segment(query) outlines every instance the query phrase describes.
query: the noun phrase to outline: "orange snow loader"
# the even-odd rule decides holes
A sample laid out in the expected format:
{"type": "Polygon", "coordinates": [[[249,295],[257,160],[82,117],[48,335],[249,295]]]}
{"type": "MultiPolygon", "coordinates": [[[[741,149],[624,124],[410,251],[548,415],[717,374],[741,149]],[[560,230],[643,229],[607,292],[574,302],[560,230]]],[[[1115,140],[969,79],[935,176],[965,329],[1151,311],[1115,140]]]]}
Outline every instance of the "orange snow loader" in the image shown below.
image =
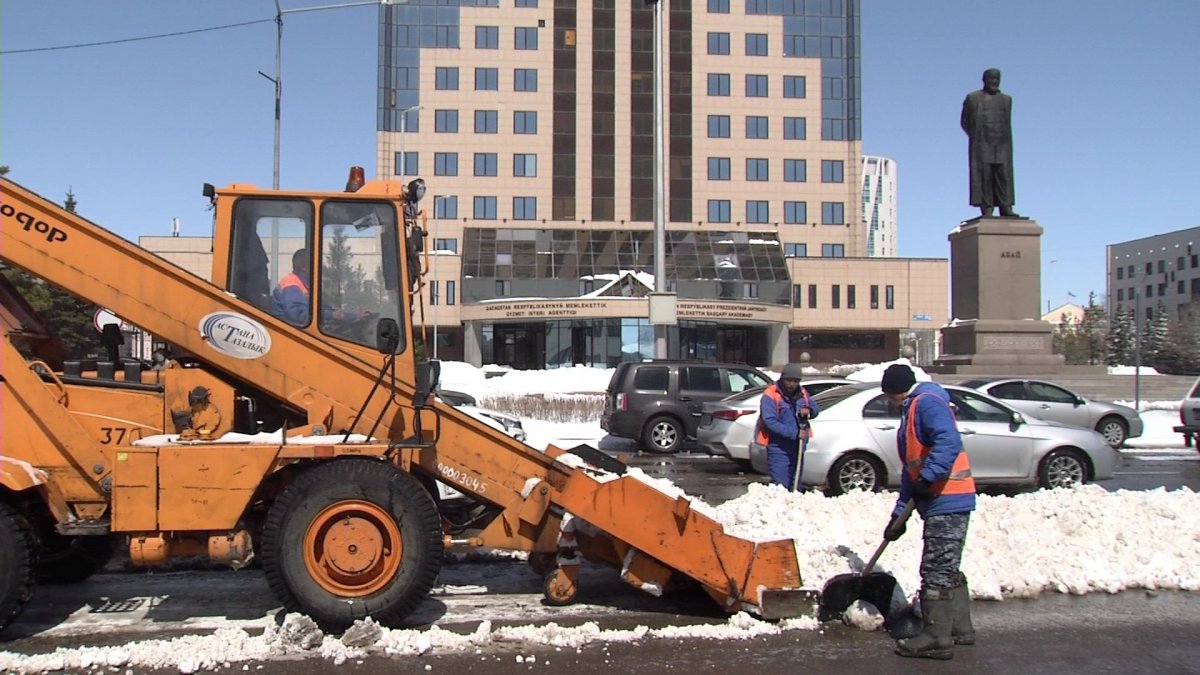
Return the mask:
{"type": "Polygon", "coordinates": [[[7,179],[0,179],[0,262],[93,303],[171,347],[172,359],[154,365],[118,355],[119,331],[105,330],[108,359],[64,361],[51,333],[8,283],[1,287],[0,411],[0,627],[9,625],[29,602],[37,583],[79,581],[101,568],[121,545],[137,565],[160,565],[177,556],[203,556],[238,568],[256,557],[283,609],[308,614],[326,629],[339,630],[367,616],[395,626],[423,602],[435,582],[447,547],[484,547],[527,552],[550,603],[566,604],[576,599],[579,562],[585,559],[615,566],[628,583],[651,592],[687,585],[699,586],[727,612],[749,611],[768,618],[814,614],[816,593],[803,589],[793,541],[756,542],[728,535],[721,524],[693,509],[689,498],[669,496],[624,471],[622,463],[589,448],[535,450],[434,397],[440,363],[422,358],[423,310],[424,182],[365,181],[356,167],[345,191],[299,192],[261,189],[244,183],[203,190],[214,210],[211,282],[163,259],[7,179]],[[439,499],[439,481],[468,499],[439,499]]]}

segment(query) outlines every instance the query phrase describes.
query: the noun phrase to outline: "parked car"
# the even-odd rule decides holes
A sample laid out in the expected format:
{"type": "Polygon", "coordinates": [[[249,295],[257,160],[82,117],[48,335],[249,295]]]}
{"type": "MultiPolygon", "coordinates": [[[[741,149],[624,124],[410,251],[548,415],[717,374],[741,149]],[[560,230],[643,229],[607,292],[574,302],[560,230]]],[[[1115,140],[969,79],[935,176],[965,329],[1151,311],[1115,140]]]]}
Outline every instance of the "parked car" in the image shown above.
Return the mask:
{"type": "Polygon", "coordinates": [[[1103,435],[1112,447],[1120,448],[1126,439],[1141,436],[1145,427],[1137,410],[1113,403],[1089,400],[1059,385],[1041,380],[1017,378],[968,379],[960,385],[980,390],[1005,402],[1023,413],[1047,420],[1094,429],[1103,435]]]}
{"type": "Polygon", "coordinates": [[[470,394],[452,390],[438,389],[435,394],[439,399],[500,430],[512,437],[523,442],[527,439],[527,435],[520,419],[507,413],[490,409],[478,407],[476,398],[470,394]]]}
{"type": "MultiPolygon", "coordinates": [[[[749,445],[754,438],[764,386],[746,390],[716,402],[704,404],[697,432],[697,440],[702,449],[710,454],[726,456],[749,468],[749,445]]],[[[847,384],[849,380],[836,378],[806,380],[801,383],[811,397],[829,389],[847,384]]]]}
{"type": "MultiPolygon", "coordinates": [[[[1200,379],[1197,379],[1187,395],[1181,402],[1180,409],[1180,425],[1172,430],[1184,434],[1185,446],[1191,447],[1195,439],[1200,438],[1200,379]]],[[[1196,443],[1196,447],[1200,448],[1200,443],[1196,443]]]]}
{"type": "Polygon", "coordinates": [[[771,378],[754,368],[746,365],[687,361],[651,360],[638,362],[622,362],[615,369],[607,388],[601,423],[603,429],[613,436],[640,439],[642,446],[652,452],[670,453],[678,450],[687,438],[696,436],[703,403],[719,400],[735,393],[771,384],[771,378]]]}
{"type": "MultiPolygon", "coordinates": [[[[998,400],[971,388],[951,385],[945,387],[949,393],[975,481],[980,485],[1067,487],[1111,477],[1120,454],[1096,431],[1027,416],[998,400]]],[[[855,383],[824,392],[814,398],[823,410],[812,423],[813,436],[808,445],[801,481],[804,485],[821,487],[834,495],[857,489],[874,490],[899,486],[901,468],[896,437],[901,411],[890,403],[877,383],[855,383]]],[[[751,463],[756,471],[767,472],[765,447],[753,442],[750,447],[751,463]]]]}

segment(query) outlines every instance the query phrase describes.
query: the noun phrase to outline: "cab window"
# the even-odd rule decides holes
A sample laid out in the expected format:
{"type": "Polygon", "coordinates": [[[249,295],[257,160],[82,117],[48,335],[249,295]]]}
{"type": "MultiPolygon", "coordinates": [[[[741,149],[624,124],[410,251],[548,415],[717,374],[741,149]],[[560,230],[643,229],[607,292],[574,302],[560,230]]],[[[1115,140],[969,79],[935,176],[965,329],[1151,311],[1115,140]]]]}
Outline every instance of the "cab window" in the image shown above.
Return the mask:
{"type": "Polygon", "coordinates": [[[319,325],[322,332],[337,338],[372,347],[376,344],[375,327],[380,318],[392,318],[402,326],[400,289],[397,280],[398,240],[396,211],[389,202],[341,201],[328,201],[321,205],[321,229],[319,275],[319,325]]]}

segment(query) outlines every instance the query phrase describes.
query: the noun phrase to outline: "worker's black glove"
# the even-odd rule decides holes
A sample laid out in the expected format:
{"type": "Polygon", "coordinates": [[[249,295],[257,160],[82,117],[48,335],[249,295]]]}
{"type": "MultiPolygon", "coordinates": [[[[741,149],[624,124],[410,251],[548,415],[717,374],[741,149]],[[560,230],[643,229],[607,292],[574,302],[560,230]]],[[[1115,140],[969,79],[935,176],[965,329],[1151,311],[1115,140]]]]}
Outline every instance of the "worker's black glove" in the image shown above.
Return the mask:
{"type": "Polygon", "coordinates": [[[894,514],[885,529],[884,535],[884,539],[889,542],[893,542],[899,539],[906,531],[906,519],[902,519],[899,514],[894,514]]]}
{"type": "Polygon", "coordinates": [[[922,477],[919,477],[910,484],[910,493],[912,497],[917,498],[927,499],[933,496],[930,482],[922,477]]]}

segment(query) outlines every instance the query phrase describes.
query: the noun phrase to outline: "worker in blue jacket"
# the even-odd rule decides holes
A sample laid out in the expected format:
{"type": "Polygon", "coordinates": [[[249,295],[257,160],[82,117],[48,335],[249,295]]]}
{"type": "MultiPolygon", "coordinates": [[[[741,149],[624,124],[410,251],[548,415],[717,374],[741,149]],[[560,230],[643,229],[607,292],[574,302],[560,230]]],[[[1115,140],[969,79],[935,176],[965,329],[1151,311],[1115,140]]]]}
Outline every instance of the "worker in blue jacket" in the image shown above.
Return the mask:
{"type": "Polygon", "coordinates": [[[970,516],[976,505],[975,484],[947,391],[933,381],[917,384],[912,369],[904,364],[893,364],[886,369],[881,382],[882,389],[891,402],[902,410],[897,437],[899,454],[902,465],[900,490],[891,520],[885,530],[885,540],[894,541],[904,534],[905,525],[900,516],[910,498],[924,521],[924,547],[920,566],[923,631],[915,637],[897,640],[895,651],[902,656],[942,659],[952,659],[954,645],[973,645],[975,637],[970,615],[970,595],[966,579],[959,570],[970,516]]]}
{"type": "Polygon", "coordinates": [[[807,392],[801,385],[803,371],[799,364],[790,363],[785,366],[778,381],[765,389],[760,404],[760,414],[756,429],[756,442],[766,447],[770,482],[792,489],[799,489],[800,480],[795,480],[802,441],[812,436],[809,421],[817,416],[820,410],[819,405],[812,401],[807,392]]]}

